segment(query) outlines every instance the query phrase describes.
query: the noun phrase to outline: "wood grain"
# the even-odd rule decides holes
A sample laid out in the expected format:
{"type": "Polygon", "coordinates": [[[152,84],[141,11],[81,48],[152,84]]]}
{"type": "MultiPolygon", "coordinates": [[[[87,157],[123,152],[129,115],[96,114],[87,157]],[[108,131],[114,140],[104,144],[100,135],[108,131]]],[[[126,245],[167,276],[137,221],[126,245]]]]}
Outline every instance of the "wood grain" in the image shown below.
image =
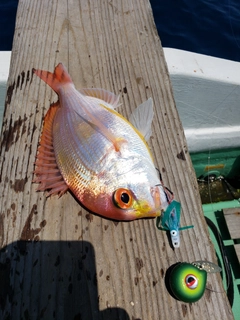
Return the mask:
{"type": "Polygon", "coordinates": [[[165,275],[170,266],[179,261],[207,260],[217,262],[203,216],[197,185],[181,123],[175,105],[164,55],[154,22],[149,0],[80,0],[41,0],[19,0],[1,141],[0,234],[1,255],[0,260],[0,290],[0,319],[7,319],[123,319],[140,320],[161,319],[233,319],[227,298],[223,291],[220,275],[210,275],[208,279],[214,291],[207,291],[201,300],[193,304],[187,304],[176,300],[168,293],[165,283],[165,275]],[[181,249],[172,250],[167,235],[155,227],[155,219],[123,223],[103,219],[84,210],[69,192],[61,198],[53,197],[46,199],[45,194],[35,192],[36,187],[32,182],[35,157],[44,116],[51,102],[56,101],[57,97],[52,90],[32,74],[32,67],[52,71],[59,62],[65,63],[77,87],[102,87],[121,95],[120,112],[127,117],[135,107],[149,97],[153,98],[155,109],[153,132],[150,145],[157,167],[161,170],[164,182],[173,192],[182,205],[181,226],[194,224],[194,228],[181,232],[181,249]]]}
{"type": "Polygon", "coordinates": [[[238,208],[227,208],[229,209],[224,209],[223,211],[227,226],[230,233],[231,238],[234,239],[239,239],[240,235],[239,231],[240,229],[240,209],[238,208]]]}

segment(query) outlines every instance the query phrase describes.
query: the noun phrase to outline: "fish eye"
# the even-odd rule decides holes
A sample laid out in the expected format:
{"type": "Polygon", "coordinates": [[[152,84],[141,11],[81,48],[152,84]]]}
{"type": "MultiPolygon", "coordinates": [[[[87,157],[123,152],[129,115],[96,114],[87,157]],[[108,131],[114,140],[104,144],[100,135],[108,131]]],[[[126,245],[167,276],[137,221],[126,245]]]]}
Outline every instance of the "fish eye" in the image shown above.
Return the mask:
{"type": "Polygon", "coordinates": [[[121,195],[121,201],[126,204],[128,204],[130,200],[130,198],[128,194],[128,193],[123,192],[121,195]]]}
{"type": "Polygon", "coordinates": [[[198,280],[194,275],[190,274],[188,274],[185,279],[185,282],[187,286],[189,289],[193,289],[197,288],[198,284],[198,280]]]}
{"type": "Polygon", "coordinates": [[[122,209],[127,209],[131,207],[133,199],[131,191],[127,189],[123,188],[120,188],[116,190],[113,195],[113,200],[116,206],[117,206],[122,209]]]}

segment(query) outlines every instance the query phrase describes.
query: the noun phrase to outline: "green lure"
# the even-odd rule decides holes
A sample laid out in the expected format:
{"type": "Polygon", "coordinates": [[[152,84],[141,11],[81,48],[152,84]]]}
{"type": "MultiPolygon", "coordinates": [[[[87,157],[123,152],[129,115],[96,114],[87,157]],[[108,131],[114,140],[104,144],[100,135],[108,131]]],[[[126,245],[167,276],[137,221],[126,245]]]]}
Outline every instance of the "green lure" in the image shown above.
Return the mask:
{"type": "Polygon", "coordinates": [[[207,261],[196,261],[191,264],[186,262],[177,264],[173,269],[170,274],[169,284],[172,292],[175,297],[179,300],[190,303],[191,302],[195,302],[199,300],[203,295],[206,287],[207,277],[207,273],[218,272],[222,271],[219,266],[207,261]]]}

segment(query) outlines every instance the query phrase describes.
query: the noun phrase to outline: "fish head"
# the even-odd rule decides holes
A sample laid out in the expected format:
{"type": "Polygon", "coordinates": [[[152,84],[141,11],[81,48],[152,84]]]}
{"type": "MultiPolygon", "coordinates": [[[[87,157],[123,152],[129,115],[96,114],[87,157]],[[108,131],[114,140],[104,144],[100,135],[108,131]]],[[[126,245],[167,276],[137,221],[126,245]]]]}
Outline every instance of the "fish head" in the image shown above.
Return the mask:
{"type": "Polygon", "coordinates": [[[161,185],[149,186],[148,184],[144,185],[139,185],[128,188],[118,188],[113,194],[113,205],[117,208],[121,210],[121,214],[124,218],[124,220],[133,220],[141,218],[150,218],[160,216],[162,211],[168,205],[166,196],[163,188],[161,185]]]}
{"type": "Polygon", "coordinates": [[[148,190],[148,195],[146,192],[144,197],[140,197],[140,192],[137,193],[130,189],[126,188],[119,188],[114,191],[112,199],[113,205],[122,216],[127,220],[132,220],[140,218],[153,217],[159,216],[161,214],[160,203],[160,196],[157,188],[152,188],[148,190]]]}
{"type": "Polygon", "coordinates": [[[84,201],[87,207],[93,211],[105,217],[121,221],[128,221],[137,219],[142,218],[151,218],[159,216],[165,208],[167,201],[165,194],[162,187],[158,185],[153,187],[147,186],[139,186],[138,184],[138,188],[133,187],[129,186],[125,187],[120,187],[111,192],[103,192],[93,197],[88,197],[88,204],[84,201]]]}

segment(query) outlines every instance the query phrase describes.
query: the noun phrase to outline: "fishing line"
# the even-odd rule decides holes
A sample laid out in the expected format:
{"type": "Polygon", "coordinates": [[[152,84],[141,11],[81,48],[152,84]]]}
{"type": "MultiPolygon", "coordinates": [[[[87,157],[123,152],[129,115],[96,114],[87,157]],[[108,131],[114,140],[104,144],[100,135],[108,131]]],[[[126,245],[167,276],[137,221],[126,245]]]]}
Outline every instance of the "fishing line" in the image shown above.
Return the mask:
{"type": "MultiPolygon", "coordinates": [[[[204,289],[215,293],[220,293],[225,294],[226,293],[225,289],[224,291],[218,291],[207,287],[204,289]]],[[[231,306],[232,308],[232,304],[230,304],[231,306]]]]}
{"type": "MultiPolygon", "coordinates": [[[[214,236],[218,245],[222,259],[226,278],[226,290],[222,291],[219,291],[206,287],[206,289],[212,292],[221,293],[225,293],[226,291],[228,299],[231,306],[232,308],[234,297],[234,287],[232,274],[230,264],[227,257],[225,246],[220,233],[215,225],[212,221],[212,220],[205,216],[204,216],[207,224],[214,236]]],[[[212,212],[214,212],[213,199],[212,195],[211,184],[215,178],[211,179],[210,169],[211,167],[211,148],[209,148],[208,153],[208,170],[207,168],[208,174],[207,179],[209,198],[210,203],[212,208],[212,212]]],[[[216,118],[215,125],[216,126],[218,121],[216,118]]],[[[222,177],[221,176],[221,180],[226,178],[222,177]]],[[[215,250],[217,257],[217,251],[215,250]]],[[[214,132],[214,127],[213,129],[213,134],[214,132]]]]}
{"type": "MultiPolygon", "coordinates": [[[[213,233],[216,240],[218,244],[221,254],[223,261],[224,268],[226,276],[226,281],[227,287],[226,289],[229,302],[231,306],[233,305],[234,293],[233,278],[232,276],[230,264],[228,260],[224,243],[220,234],[217,228],[213,222],[208,218],[205,215],[205,219],[209,228],[210,228],[213,233]]],[[[213,291],[213,290],[206,287],[207,290],[213,291]]],[[[213,292],[217,292],[219,291],[215,291],[213,292]]],[[[223,292],[218,292],[221,293],[223,292]]]]}
{"type": "Polygon", "coordinates": [[[211,160],[210,162],[211,156],[211,151],[209,148],[208,155],[208,181],[207,179],[208,187],[209,199],[212,206],[212,210],[213,210],[212,199],[212,195],[211,191],[210,182],[210,180],[211,182],[209,173],[210,167],[211,160]]]}

